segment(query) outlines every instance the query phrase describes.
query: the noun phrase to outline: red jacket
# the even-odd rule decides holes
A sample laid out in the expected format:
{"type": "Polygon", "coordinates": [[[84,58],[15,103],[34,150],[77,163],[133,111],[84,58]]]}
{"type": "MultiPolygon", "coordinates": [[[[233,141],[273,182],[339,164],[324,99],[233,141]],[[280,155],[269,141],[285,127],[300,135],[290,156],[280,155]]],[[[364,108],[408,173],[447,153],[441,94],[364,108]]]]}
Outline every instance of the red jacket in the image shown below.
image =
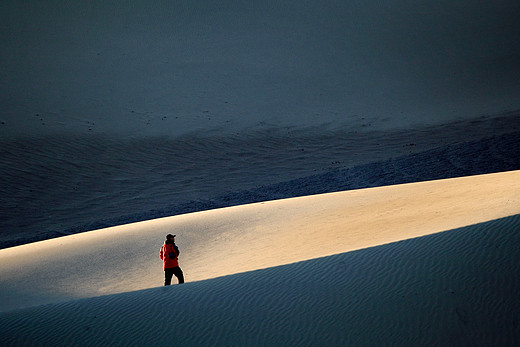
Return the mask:
{"type": "Polygon", "coordinates": [[[162,247],[160,251],[160,257],[162,261],[163,259],[163,269],[169,268],[173,268],[179,266],[178,262],[178,258],[179,252],[177,247],[172,243],[165,243],[162,247]],[[174,258],[170,259],[169,255],[171,252],[174,253],[174,258]]]}

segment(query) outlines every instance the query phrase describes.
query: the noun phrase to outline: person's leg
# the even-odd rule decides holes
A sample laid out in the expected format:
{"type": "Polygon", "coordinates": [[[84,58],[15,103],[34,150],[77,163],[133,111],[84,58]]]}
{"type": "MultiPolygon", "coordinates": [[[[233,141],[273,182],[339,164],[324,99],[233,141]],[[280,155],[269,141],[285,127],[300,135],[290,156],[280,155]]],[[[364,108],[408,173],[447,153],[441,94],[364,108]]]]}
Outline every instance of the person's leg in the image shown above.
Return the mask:
{"type": "Polygon", "coordinates": [[[165,280],[164,285],[167,286],[171,284],[171,280],[174,273],[174,268],[166,268],[165,270],[164,268],[165,276],[165,280]]]}
{"type": "Polygon", "coordinates": [[[184,283],[184,278],[183,273],[180,267],[178,266],[174,268],[173,269],[173,273],[178,279],[178,283],[180,284],[184,283]]]}

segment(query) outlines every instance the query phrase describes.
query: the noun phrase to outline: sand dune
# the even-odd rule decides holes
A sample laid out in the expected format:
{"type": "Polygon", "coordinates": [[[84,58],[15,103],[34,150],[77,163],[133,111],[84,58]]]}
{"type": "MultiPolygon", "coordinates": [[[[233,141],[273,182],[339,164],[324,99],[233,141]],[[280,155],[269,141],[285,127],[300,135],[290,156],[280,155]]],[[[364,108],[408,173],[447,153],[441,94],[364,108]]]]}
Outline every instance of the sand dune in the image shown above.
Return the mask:
{"type": "Polygon", "coordinates": [[[510,172],[334,193],[266,202],[201,212],[125,225],[0,250],[1,311],[24,307],[142,289],[162,285],[162,270],[158,250],[167,232],[176,233],[182,251],[181,262],[188,282],[287,264],[420,236],[513,215],[520,213],[520,171],[510,172]]]}
{"type": "MultiPolygon", "coordinates": [[[[518,35],[518,5],[512,0],[472,3],[460,0],[433,2],[392,1],[339,2],[335,0],[278,2],[223,0],[217,5],[212,1],[131,1],[120,3],[72,1],[44,4],[35,0],[25,0],[23,5],[11,0],[0,3],[0,65],[0,176],[0,248],[8,247],[72,233],[170,215],[262,200],[246,198],[236,199],[228,195],[329,171],[384,161],[404,155],[497,136],[519,130],[520,74],[518,35]]],[[[483,173],[457,171],[439,178],[483,173]]],[[[293,185],[284,197],[292,197],[293,185]]],[[[520,168],[516,165],[496,172],[520,168]]],[[[459,157],[449,159],[460,164],[459,157]]]]}
{"type": "Polygon", "coordinates": [[[435,126],[380,132],[356,132],[351,128],[329,130],[325,127],[310,127],[304,130],[274,129],[270,131],[253,131],[233,136],[217,135],[207,131],[179,138],[161,137],[124,138],[94,135],[88,136],[65,135],[0,141],[0,216],[0,249],[59,236],[172,215],[269,200],[337,191],[514,170],[520,168],[518,149],[520,145],[520,115],[515,112],[501,116],[483,117],[435,126]]]}
{"type": "Polygon", "coordinates": [[[16,345],[37,341],[41,345],[94,345],[168,343],[172,341],[184,345],[326,345],[330,346],[349,345],[517,345],[520,341],[517,319],[520,306],[517,299],[520,283],[516,275],[520,270],[520,215],[409,240],[303,262],[182,285],[93,298],[21,310],[0,314],[1,336],[4,343],[16,345]]]}
{"type": "Polygon", "coordinates": [[[519,133],[520,47],[517,43],[519,6],[513,1],[474,2],[456,0],[433,2],[246,1],[132,1],[114,4],[101,1],[41,2],[0,1],[0,63],[0,248],[26,244],[0,250],[0,342],[9,345],[94,345],[176,343],[187,345],[518,345],[518,294],[520,185],[519,133]],[[187,284],[161,288],[163,273],[157,253],[166,233],[176,233],[187,284]]]}

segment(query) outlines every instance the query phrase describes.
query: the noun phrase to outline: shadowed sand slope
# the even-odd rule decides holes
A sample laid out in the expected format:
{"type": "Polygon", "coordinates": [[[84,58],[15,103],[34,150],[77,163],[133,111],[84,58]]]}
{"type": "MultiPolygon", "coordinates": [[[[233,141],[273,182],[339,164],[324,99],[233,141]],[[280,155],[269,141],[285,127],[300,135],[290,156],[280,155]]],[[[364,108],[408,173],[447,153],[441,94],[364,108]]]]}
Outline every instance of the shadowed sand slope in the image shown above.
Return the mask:
{"type": "Polygon", "coordinates": [[[0,78],[0,136],[70,132],[94,133],[183,134],[202,129],[216,129],[229,132],[251,127],[284,127],[296,124],[355,123],[385,130],[415,124],[438,124],[475,115],[519,109],[520,73],[518,35],[520,6],[513,0],[471,2],[464,0],[419,1],[395,0],[391,2],[322,0],[252,1],[237,0],[209,1],[154,1],[132,0],[120,3],[74,1],[46,3],[28,0],[21,5],[15,1],[1,1],[0,6],[1,63],[3,68],[0,78]]]}
{"type": "Polygon", "coordinates": [[[83,136],[66,135],[7,140],[0,137],[0,212],[0,249],[70,234],[186,213],[276,199],[355,189],[507,171],[520,169],[520,111],[498,117],[485,117],[435,126],[376,132],[357,132],[352,126],[332,130],[325,127],[310,127],[304,130],[272,129],[268,131],[252,131],[234,136],[223,136],[206,131],[179,138],[157,137],[125,138],[93,135],[83,136]]]}
{"type": "Polygon", "coordinates": [[[167,233],[175,233],[181,250],[180,260],[187,281],[190,282],[297,262],[374,246],[443,231],[509,216],[520,214],[520,170],[501,173],[349,191],[272,201],[170,217],[94,231],[0,250],[0,311],[89,297],[139,290],[161,285],[163,276],[158,251],[167,233]]]}
{"type": "Polygon", "coordinates": [[[43,306],[0,314],[1,338],[7,344],[19,344],[35,341],[44,345],[84,344],[89,345],[165,343],[172,341],[186,345],[378,345],[382,343],[392,345],[516,345],[520,340],[517,318],[520,310],[517,298],[520,287],[520,281],[516,275],[520,270],[520,215],[390,244],[282,266],[182,285],[87,299],[61,304],[43,306]]]}

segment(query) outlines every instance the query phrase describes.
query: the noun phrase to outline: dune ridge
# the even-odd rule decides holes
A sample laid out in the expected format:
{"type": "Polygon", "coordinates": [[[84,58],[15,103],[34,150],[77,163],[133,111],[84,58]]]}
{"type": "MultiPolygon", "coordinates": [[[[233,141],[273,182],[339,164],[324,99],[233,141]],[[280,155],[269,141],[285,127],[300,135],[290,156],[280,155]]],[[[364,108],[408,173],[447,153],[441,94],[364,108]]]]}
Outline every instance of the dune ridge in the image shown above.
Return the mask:
{"type": "Polygon", "coordinates": [[[147,288],[161,285],[163,276],[158,251],[167,233],[176,233],[182,250],[181,262],[187,281],[195,281],[286,264],[412,238],[520,213],[520,171],[507,172],[323,194],[250,204],[163,218],[92,231],[0,250],[0,311],[147,288]],[[38,285],[27,287],[27,278],[38,285]]]}
{"type": "Polygon", "coordinates": [[[152,341],[165,343],[173,339],[187,345],[225,344],[230,345],[263,345],[287,343],[293,345],[340,345],[385,343],[404,345],[514,345],[520,341],[519,329],[516,320],[520,305],[516,299],[520,282],[515,274],[520,270],[520,215],[394,243],[307,261],[166,288],[157,288],[0,313],[3,340],[12,345],[36,340],[43,344],[65,345],[81,341],[87,345],[106,344],[140,344],[152,341]]]}

